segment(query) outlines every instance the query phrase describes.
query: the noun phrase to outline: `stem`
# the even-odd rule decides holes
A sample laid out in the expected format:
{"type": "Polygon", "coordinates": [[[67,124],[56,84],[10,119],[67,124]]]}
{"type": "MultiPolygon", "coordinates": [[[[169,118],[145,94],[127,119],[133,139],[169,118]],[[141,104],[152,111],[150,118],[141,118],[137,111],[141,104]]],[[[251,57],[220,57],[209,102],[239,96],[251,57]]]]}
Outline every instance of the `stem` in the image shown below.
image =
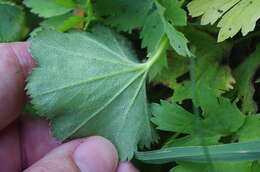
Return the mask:
{"type": "Polygon", "coordinates": [[[161,40],[158,48],[149,59],[147,62],[146,64],[145,62],[146,69],[149,70],[154,63],[161,57],[161,55],[166,48],[168,47],[168,42],[169,44],[168,37],[167,39],[166,35],[164,35],[161,40]]]}
{"type": "Polygon", "coordinates": [[[86,30],[92,19],[94,15],[93,8],[91,1],[92,0],[88,0],[86,4],[87,14],[85,26],[84,25],[84,30],[86,30]]]}

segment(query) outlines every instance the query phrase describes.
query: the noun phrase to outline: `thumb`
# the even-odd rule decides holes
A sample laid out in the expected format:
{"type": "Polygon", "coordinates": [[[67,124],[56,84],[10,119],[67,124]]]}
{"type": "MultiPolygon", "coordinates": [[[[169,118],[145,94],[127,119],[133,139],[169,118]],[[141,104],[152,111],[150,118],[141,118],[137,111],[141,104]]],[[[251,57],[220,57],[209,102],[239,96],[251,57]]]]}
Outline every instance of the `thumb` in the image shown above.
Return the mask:
{"type": "Polygon", "coordinates": [[[86,139],[80,139],[69,142],[62,145],[58,147],[49,153],[42,159],[37,162],[25,171],[23,172],[65,172],[63,171],[70,172],[115,172],[117,167],[118,159],[116,150],[114,146],[109,141],[102,137],[98,136],[93,136],[86,139]]]}

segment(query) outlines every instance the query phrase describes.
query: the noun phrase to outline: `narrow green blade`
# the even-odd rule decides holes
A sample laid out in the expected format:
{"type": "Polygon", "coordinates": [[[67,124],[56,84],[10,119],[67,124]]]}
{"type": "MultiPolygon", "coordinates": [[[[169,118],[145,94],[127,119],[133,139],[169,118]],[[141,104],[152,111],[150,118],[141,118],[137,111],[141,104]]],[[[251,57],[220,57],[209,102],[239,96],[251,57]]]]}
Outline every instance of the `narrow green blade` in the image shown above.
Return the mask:
{"type": "MultiPolygon", "coordinates": [[[[204,163],[208,161],[207,157],[204,153],[203,146],[188,146],[184,147],[174,147],[163,149],[153,151],[141,152],[136,152],[136,158],[146,163],[157,164],[161,164],[175,161],[194,162],[199,162],[204,163]]],[[[209,152],[209,155],[213,163],[214,162],[226,162],[245,161],[260,160],[260,141],[252,141],[250,142],[236,143],[210,146],[206,146],[209,152]]]]}

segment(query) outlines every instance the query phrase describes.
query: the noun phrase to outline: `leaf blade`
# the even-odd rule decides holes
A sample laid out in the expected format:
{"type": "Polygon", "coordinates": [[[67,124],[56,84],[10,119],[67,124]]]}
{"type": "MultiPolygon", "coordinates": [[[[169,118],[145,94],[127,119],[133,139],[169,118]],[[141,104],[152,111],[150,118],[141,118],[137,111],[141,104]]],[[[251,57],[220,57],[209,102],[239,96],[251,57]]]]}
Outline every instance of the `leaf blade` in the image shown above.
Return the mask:
{"type": "Polygon", "coordinates": [[[119,155],[122,160],[131,159],[133,153],[137,148],[137,142],[148,147],[155,138],[154,132],[150,124],[146,99],[145,86],[145,82],[148,71],[146,64],[139,63],[133,51],[128,47],[129,43],[121,36],[105,27],[98,26],[94,28],[92,33],[88,33],[78,32],[66,34],[48,30],[38,33],[36,37],[32,40],[31,53],[35,57],[39,67],[34,70],[27,85],[28,93],[32,97],[32,102],[40,114],[50,119],[52,124],[52,130],[54,134],[59,140],[63,140],[90,135],[100,135],[109,139],[115,144],[119,151],[119,155]],[[111,45],[111,40],[115,42],[111,45]],[[73,43],[77,40],[77,44],[73,43]],[[52,78],[59,78],[53,80],[52,78]]]}
{"type": "MultiPolygon", "coordinates": [[[[164,149],[154,151],[142,152],[136,152],[136,158],[142,161],[147,163],[160,164],[176,161],[193,162],[209,162],[203,150],[203,146],[187,146],[185,147],[175,147],[164,149]]],[[[232,162],[243,161],[260,160],[260,141],[253,141],[251,142],[236,143],[221,145],[207,146],[212,162],[232,162]]]]}

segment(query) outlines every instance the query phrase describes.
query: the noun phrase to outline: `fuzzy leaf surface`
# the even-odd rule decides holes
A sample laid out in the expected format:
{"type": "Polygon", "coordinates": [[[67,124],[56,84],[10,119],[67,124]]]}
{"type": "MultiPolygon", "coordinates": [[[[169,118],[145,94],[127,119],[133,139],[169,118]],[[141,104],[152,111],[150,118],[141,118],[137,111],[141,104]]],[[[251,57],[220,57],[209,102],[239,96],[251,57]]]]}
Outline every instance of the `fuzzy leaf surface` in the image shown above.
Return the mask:
{"type": "Polygon", "coordinates": [[[151,127],[147,110],[147,105],[145,85],[146,77],[149,69],[146,63],[142,64],[138,62],[135,54],[132,50],[129,42],[121,36],[109,29],[101,26],[95,26],[92,33],[75,32],[67,34],[49,30],[41,32],[32,40],[31,52],[38,64],[38,68],[34,69],[27,85],[28,93],[32,99],[32,103],[41,115],[50,119],[54,136],[62,141],[73,138],[92,135],[101,135],[111,140],[117,146],[121,160],[131,159],[138,143],[143,146],[149,146],[155,136],[151,127]]]}

